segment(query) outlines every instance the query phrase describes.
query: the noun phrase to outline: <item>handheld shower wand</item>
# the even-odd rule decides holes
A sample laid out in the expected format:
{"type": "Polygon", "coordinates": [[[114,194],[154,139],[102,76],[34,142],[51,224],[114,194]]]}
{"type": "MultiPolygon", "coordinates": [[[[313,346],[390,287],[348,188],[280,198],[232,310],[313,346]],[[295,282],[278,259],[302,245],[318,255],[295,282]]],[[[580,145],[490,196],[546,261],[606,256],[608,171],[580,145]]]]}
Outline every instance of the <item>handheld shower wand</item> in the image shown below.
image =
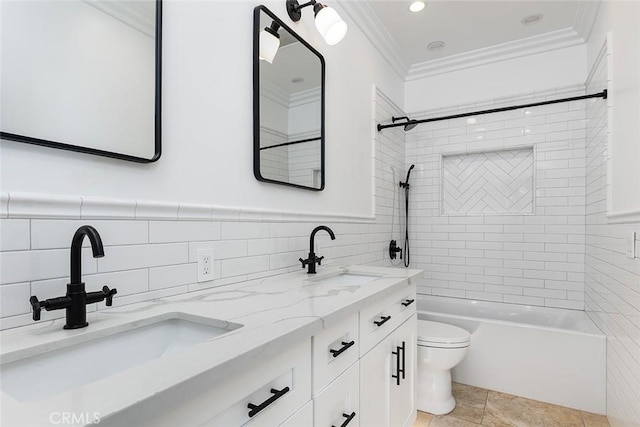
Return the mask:
{"type": "Polygon", "coordinates": [[[399,183],[400,187],[409,189],[409,182],[410,174],[412,170],[415,166],[413,163],[408,170],[405,182],[404,183],[402,182],[399,183]]]}

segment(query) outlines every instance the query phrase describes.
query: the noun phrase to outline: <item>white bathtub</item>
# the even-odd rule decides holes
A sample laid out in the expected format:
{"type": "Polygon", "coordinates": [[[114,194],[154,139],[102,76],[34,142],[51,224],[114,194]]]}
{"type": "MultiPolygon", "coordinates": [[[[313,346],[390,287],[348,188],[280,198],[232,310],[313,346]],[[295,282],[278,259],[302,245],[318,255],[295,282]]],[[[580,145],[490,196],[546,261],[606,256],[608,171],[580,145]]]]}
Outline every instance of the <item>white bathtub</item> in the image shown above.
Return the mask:
{"type": "Polygon", "coordinates": [[[600,414],[606,414],[606,337],[595,325],[583,311],[569,310],[428,296],[420,296],[418,300],[418,318],[452,324],[466,329],[472,333],[470,350],[465,360],[452,371],[453,380],[462,383],[600,414]]]}

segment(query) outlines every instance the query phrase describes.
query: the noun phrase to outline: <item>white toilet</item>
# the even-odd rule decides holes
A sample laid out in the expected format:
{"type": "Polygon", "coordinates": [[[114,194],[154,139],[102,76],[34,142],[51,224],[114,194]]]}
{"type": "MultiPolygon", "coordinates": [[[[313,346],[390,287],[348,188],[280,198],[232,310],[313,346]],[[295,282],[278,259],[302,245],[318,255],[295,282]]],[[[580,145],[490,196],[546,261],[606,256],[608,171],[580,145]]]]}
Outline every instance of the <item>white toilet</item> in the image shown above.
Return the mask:
{"type": "Polygon", "coordinates": [[[438,415],[450,413],[455,407],[456,403],[451,390],[451,375],[450,370],[462,361],[467,354],[470,343],[470,333],[462,328],[442,323],[423,320],[418,320],[418,336],[417,340],[418,350],[417,377],[417,410],[438,415]]]}

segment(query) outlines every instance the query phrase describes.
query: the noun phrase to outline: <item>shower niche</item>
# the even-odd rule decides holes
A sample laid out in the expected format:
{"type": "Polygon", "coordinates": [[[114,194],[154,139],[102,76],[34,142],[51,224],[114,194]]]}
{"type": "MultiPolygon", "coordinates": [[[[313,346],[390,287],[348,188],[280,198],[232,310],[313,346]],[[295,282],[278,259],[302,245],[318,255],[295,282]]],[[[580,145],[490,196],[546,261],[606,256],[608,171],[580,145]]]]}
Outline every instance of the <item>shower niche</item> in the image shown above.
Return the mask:
{"type": "Polygon", "coordinates": [[[323,191],[325,182],[324,165],[324,144],[325,140],[324,123],[325,62],[322,55],[264,6],[254,8],[253,82],[254,132],[254,175],[260,181],[290,186],[313,191],[323,191]]]}

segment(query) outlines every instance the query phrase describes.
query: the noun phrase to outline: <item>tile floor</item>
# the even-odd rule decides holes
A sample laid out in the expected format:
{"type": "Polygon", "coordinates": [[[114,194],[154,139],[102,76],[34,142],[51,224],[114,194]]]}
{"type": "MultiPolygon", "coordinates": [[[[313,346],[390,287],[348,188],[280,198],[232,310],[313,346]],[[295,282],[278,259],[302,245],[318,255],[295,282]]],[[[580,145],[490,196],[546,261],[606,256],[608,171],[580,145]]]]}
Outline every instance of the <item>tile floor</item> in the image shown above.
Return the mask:
{"type": "Polygon", "coordinates": [[[478,426],[503,427],[610,427],[607,418],[603,416],[511,395],[461,384],[453,383],[453,393],[457,403],[455,410],[449,414],[442,416],[437,416],[422,412],[418,412],[418,418],[412,427],[471,427],[478,426]]]}

